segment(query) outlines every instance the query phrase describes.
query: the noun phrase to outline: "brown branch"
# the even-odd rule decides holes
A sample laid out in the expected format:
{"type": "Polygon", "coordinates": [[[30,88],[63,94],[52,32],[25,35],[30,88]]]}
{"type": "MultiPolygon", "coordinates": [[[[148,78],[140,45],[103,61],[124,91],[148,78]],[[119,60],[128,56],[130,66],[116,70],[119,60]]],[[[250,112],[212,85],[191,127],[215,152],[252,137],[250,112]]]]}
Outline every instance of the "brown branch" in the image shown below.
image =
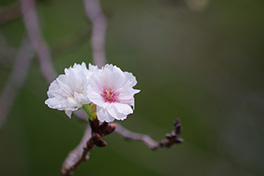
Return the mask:
{"type": "Polygon", "coordinates": [[[64,162],[62,166],[61,173],[66,176],[71,176],[75,173],[73,172],[78,169],[81,163],[82,163],[89,159],[89,152],[94,149],[95,146],[102,147],[104,147],[108,144],[100,138],[111,133],[115,130],[116,126],[116,124],[111,123],[107,123],[105,122],[101,124],[98,123],[100,122],[96,119],[97,120],[90,121],[90,126],[87,126],[84,136],[81,142],[68,156],[64,162]]]}
{"type": "Polygon", "coordinates": [[[114,130],[126,139],[133,140],[137,140],[142,142],[146,144],[150,149],[154,150],[165,147],[168,148],[172,146],[174,144],[178,144],[183,142],[183,139],[179,138],[179,136],[181,133],[182,128],[180,123],[179,119],[176,119],[174,123],[174,128],[172,132],[167,134],[166,135],[166,139],[165,139],[158,141],[153,140],[150,136],[143,134],[136,133],[128,130],[122,126],[123,125],[118,124],[116,130],[114,130]]]}
{"type": "Polygon", "coordinates": [[[38,57],[40,62],[41,70],[45,78],[49,83],[53,81],[56,77],[56,73],[54,68],[53,68],[51,56],[49,49],[44,40],[41,34],[37,16],[35,1],[36,0],[21,0],[21,10],[26,30],[30,41],[38,57]]]}
{"type": "Polygon", "coordinates": [[[28,41],[28,40],[24,39],[17,56],[15,63],[14,62],[13,70],[6,85],[1,94],[0,101],[0,126],[2,126],[8,114],[19,90],[22,86],[24,82],[29,69],[32,62],[30,61],[33,59],[34,53],[32,50],[31,46],[28,41]]]}
{"type": "Polygon", "coordinates": [[[144,134],[137,133],[130,131],[122,126],[119,122],[117,125],[117,127],[115,131],[116,132],[122,136],[126,139],[132,140],[136,140],[140,141],[144,143],[151,149],[156,148],[158,146],[158,142],[154,140],[149,136],[144,134]]]}
{"type": "Polygon", "coordinates": [[[101,67],[106,64],[105,53],[105,37],[106,33],[107,23],[106,19],[101,9],[99,0],[84,0],[85,8],[86,13],[88,17],[92,23],[92,36],[91,40],[93,55],[94,64],[98,66],[99,67],[101,67]]]}

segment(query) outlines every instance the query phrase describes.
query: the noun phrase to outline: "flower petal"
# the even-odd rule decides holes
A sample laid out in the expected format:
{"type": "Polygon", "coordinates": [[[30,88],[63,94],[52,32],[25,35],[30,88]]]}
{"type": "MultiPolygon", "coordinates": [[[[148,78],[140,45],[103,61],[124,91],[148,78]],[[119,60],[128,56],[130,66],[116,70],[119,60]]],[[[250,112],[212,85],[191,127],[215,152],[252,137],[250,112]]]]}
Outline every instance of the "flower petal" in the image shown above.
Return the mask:
{"type": "Polygon", "coordinates": [[[72,111],[68,110],[65,110],[65,114],[71,119],[72,111]]]}
{"type": "Polygon", "coordinates": [[[101,97],[99,89],[98,91],[93,90],[95,89],[89,85],[87,89],[87,95],[90,101],[98,106],[102,107],[106,107],[107,105],[107,104],[104,100],[102,96],[101,97]]]}
{"type": "Polygon", "coordinates": [[[132,87],[136,85],[137,83],[135,76],[131,73],[127,72],[125,72],[123,73],[127,76],[126,77],[130,82],[130,86],[132,87]]]}
{"type": "Polygon", "coordinates": [[[99,121],[104,122],[104,121],[109,122],[113,122],[115,118],[109,114],[105,108],[102,108],[97,106],[97,116],[99,120],[99,121]]]}
{"type": "Polygon", "coordinates": [[[107,110],[111,116],[112,116],[117,120],[123,120],[127,118],[127,114],[121,113],[120,113],[114,105],[115,104],[110,104],[112,105],[108,107],[107,110]]]}
{"type": "Polygon", "coordinates": [[[113,104],[119,113],[126,115],[133,113],[133,111],[131,107],[127,104],[117,103],[113,103],[113,104]]]}
{"type": "Polygon", "coordinates": [[[89,71],[94,72],[98,71],[98,67],[91,64],[89,64],[89,71]]]}
{"type": "Polygon", "coordinates": [[[47,94],[49,98],[44,102],[51,108],[66,111],[66,114],[70,117],[71,113],[76,110],[80,108],[85,104],[91,103],[90,102],[87,96],[87,86],[89,82],[90,78],[93,73],[87,69],[86,65],[84,62],[80,65],[81,64],[75,64],[71,67],[65,69],[65,74],[62,74],[58,76],[56,80],[54,80],[50,85],[47,94]]]}
{"type": "Polygon", "coordinates": [[[97,105],[97,116],[100,121],[105,121],[110,122],[115,119],[122,120],[126,119],[127,115],[133,113],[131,106],[134,108],[134,94],[138,93],[140,90],[133,89],[137,82],[135,78],[132,73],[127,72],[123,72],[120,68],[111,64],[106,64],[101,70],[89,64],[89,69],[94,71],[86,88],[86,93],[88,97],[91,102],[97,105]]]}

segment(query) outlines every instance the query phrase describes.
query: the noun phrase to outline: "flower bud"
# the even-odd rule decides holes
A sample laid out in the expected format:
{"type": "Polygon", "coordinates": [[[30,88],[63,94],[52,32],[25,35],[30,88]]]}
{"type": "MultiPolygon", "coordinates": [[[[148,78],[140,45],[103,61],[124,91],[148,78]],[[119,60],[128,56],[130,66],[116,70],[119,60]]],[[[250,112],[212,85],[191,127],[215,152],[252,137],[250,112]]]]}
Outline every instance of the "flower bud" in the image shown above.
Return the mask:
{"type": "Polygon", "coordinates": [[[100,147],[104,147],[108,144],[103,140],[99,139],[100,140],[95,140],[94,142],[96,146],[100,147]]]}
{"type": "Polygon", "coordinates": [[[115,123],[109,123],[104,132],[104,135],[107,135],[113,132],[117,126],[115,123]]]}

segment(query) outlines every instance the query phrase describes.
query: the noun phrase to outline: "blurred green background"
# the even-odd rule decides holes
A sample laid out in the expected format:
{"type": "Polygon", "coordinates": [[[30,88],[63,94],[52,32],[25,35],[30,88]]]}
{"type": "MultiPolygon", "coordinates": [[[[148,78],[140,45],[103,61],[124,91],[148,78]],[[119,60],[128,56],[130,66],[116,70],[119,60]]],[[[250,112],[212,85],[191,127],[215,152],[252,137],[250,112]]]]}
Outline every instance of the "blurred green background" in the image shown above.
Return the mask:
{"type": "MultiPolygon", "coordinates": [[[[178,175],[191,176],[195,175],[212,176],[235,175],[243,176],[264,175],[264,79],[264,0],[258,0],[135,0],[131,1],[117,0],[101,0],[103,10],[108,19],[106,46],[108,63],[113,63],[125,71],[130,71],[137,77],[138,83],[136,87],[142,91],[136,97],[136,111],[121,124],[129,129],[141,133],[146,133],[158,140],[164,138],[165,133],[170,132],[176,117],[180,117],[183,127],[182,136],[186,142],[168,149],[163,149],[153,152],[142,143],[134,141],[126,141],[116,133],[104,138],[109,144],[104,148],[97,148],[91,153],[89,161],[81,165],[75,175],[79,176],[86,175],[167,176],[178,175]]],[[[21,89],[5,124],[0,130],[0,176],[60,176],[60,167],[66,156],[80,141],[85,125],[76,118],[69,120],[63,112],[50,109],[44,104],[48,87],[40,71],[38,62],[35,58],[23,88],[21,89]]],[[[83,0],[40,0],[38,4],[38,12],[43,34],[51,49],[55,68],[58,73],[63,73],[63,69],[75,63],[92,62],[90,39],[91,25],[84,12],[83,0]]],[[[11,48],[18,49],[25,35],[25,29],[20,16],[13,20],[0,25],[0,34],[11,48]]],[[[8,58],[1,49],[0,56],[0,91],[4,87],[11,72],[16,53],[12,52],[8,58]]],[[[17,1],[9,0],[0,0],[1,9],[8,7],[17,1]]]]}

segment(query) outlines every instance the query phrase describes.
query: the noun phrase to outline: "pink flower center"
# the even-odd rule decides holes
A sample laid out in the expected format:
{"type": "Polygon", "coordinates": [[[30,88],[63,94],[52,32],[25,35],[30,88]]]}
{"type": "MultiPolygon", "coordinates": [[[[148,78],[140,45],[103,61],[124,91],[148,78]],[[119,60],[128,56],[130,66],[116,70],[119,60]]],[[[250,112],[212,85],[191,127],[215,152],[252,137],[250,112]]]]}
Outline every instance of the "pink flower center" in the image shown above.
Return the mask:
{"type": "Polygon", "coordinates": [[[71,92],[70,94],[72,99],[75,99],[74,93],[71,92]]]}
{"type": "Polygon", "coordinates": [[[118,101],[118,97],[119,93],[117,92],[115,92],[111,89],[104,89],[102,94],[101,94],[104,99],[106,102],[110,102],[110,103],[118,101]]]}

